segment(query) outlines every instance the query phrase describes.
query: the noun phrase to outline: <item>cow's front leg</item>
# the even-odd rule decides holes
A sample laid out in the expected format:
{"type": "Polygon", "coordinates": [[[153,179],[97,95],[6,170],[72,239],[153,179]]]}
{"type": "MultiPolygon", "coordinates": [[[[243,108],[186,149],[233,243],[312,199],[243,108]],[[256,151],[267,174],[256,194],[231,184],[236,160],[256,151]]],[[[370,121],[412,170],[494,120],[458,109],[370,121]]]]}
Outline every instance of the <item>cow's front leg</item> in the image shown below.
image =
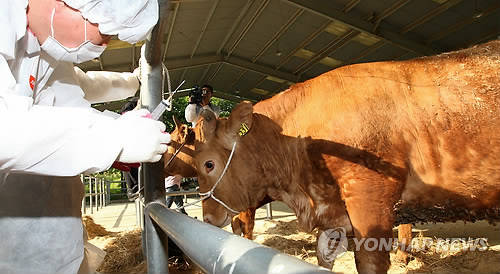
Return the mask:
{"type": "Polygon", "coordinates": [[[240,212],[240,213],[232,218],[231,224],[233,233],[235,234],[251,240],[253,239],[253,231],[255,222],[255,218],[256,208],[250,208],[245,211],[240,212]]]}
{"type": "Polygon", "coordinates": [[[237,215],[233,217],[231,221],[231,225],[233,233],[239,236],[243,235],[242,234],[242,223],[239,217],[241,215],[237,215]]]}
{"type": "Polygon", "coordinates": [[[242,224],[242,229],[243,237],[252,240],[253,238],[253,231],[255,223],[255,218],[256,208],[252,207],[243,212],[240,212],[239,216],[242,224]]]}
{"type": "Polygon", "coordinates": [[[355,260],[357,269],[359,273],[386,273],[390,265],[390,260],[389,253],[392,248],[393,243],[392,230],[394,219],[393,207],[395,202],[394,197],[400,194],[396,182],[374,177],[376,178],[358,179],[352,179],[343,186],[346,208],[353,228],[355,239],[355,260]]]}

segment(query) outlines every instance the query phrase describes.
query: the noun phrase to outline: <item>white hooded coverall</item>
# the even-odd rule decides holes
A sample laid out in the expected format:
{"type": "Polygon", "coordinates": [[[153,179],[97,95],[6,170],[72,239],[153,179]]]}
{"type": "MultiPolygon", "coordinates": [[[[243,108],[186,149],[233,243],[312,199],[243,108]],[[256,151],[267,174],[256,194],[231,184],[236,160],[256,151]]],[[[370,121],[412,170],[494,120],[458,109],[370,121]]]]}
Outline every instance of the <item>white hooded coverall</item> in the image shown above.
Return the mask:
{"type": "Polygon", "coordinates": [[[80,208],[83,195],[83,186],[78,175],[82,173],[93,173],[108,169],[119,154],[122,146],[112,138],[117,130],[110,125],[113,118],[106,116],[90,107],[90,103],[99,102],[95,92],[87,96],[91,101],[86,100],[84,91],[80,87],[99,87],[106,100],[121,99],[131,96],[136,92],[139,84],[137,78],[131,73],[84,73],[67,62],[57,62],[41,50],[36,38],[27,28],[26,8],[28,0],[6,0],[0,10],[0,178],[0,273],[77,273],[83,258],[83,234],[80,208]]]}

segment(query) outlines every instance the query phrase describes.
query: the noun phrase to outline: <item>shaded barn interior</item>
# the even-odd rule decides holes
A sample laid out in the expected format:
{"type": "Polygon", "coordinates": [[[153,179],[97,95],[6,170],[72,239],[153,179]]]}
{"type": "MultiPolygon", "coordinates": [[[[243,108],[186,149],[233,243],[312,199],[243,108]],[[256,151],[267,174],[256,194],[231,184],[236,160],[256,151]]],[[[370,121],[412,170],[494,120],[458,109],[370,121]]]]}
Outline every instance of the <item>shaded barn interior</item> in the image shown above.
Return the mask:
{"type": "MultiPolygon", "coordinates": [[[[268,98],[294,84],[317,76],[325,72],[346,64],[388,60],[401,60],[459,49],[498,38],[500,34],[500,0],[381,0],[375,1],[345,0],[170,0],[169,5],[168,23],[163,42],[164,63],[169,70],[172,86],[176,87],[183,80],[187,80],[182,89],[207,83],[216,89],[214,96],[235,101],[248,100],[255,102],[268,98]]],[[[104,54],[100,58],[78,65],[84,70],[132,71],[138,66],[141,44],[132,45],[113,39],[104,54]]],[[[100,109],[120,109],[124,102],[119,102],[96,105],[100,109]]]]}

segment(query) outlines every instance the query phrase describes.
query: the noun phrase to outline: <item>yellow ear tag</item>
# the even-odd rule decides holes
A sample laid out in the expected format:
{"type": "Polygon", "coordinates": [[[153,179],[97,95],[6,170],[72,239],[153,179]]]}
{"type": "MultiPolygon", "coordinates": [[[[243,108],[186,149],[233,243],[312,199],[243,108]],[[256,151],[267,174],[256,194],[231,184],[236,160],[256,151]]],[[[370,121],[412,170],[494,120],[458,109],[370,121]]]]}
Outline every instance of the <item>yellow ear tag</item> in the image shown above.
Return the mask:
{"type": "Polygon", "coordinates": [[[246,123],[242,123],[240,127],[239,132],[238,131],[239,136],[243,136],[247,134],[249,130],[249,128],[246,123]]]}

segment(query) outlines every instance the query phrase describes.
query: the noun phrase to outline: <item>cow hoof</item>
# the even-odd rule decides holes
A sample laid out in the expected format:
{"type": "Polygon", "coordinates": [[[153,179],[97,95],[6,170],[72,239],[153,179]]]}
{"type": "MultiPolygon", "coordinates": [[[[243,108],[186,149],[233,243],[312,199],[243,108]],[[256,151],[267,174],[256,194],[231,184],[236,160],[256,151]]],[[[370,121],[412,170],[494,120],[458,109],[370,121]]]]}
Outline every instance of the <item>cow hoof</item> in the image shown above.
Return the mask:
{"type": "Polygon", "coordinates": [[[411,261],[411,255],[406,252],[399,250],[397,250],[396,256],[395,258],[396,262],[406,265],[411,261]]]}

